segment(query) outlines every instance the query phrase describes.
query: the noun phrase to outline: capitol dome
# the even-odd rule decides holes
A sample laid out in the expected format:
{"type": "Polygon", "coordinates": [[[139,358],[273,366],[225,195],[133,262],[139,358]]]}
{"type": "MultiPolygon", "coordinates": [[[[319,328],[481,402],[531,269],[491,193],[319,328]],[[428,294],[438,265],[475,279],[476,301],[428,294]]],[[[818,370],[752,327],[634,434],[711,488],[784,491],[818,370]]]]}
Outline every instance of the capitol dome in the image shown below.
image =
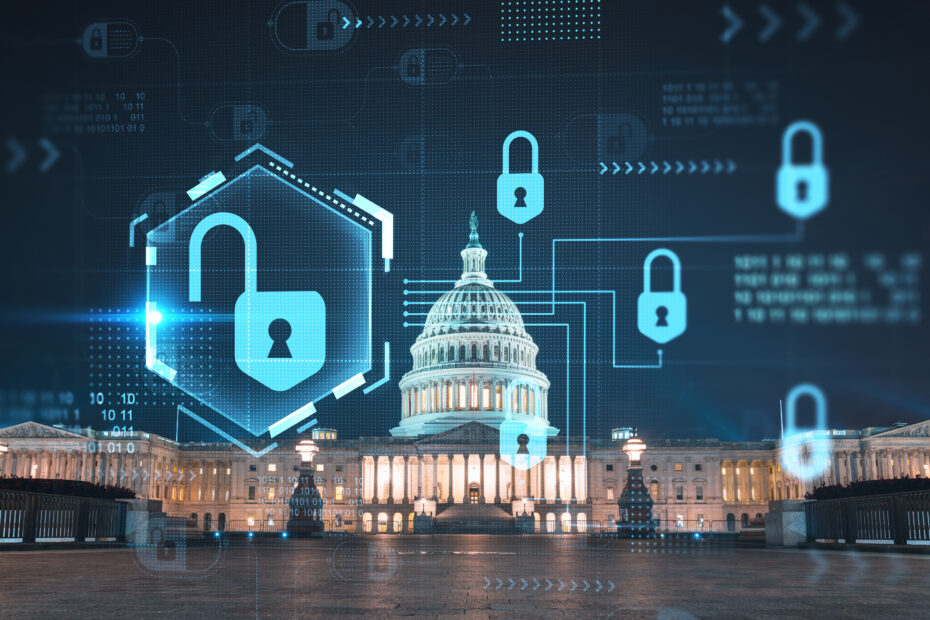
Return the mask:
{"type": "Polygon", "coordinates": [[[549,382],[545,375],[536,369],[537,346],[527,332],[520,311],[509,297],[496,289],[484,270],[488,253],[479,242],[476,216],[472,212],[469,242],[461,254],[465,269],[452,290],[442,295],[433,305],[426,318],[423,329],[410,350],[413,357],[413,369],[404,375],[399,384],[403,397],[402,420],[391,432],[393,436],[414,436],[438,433],[474,420],[497,428],[505,420],[511,419],[545,427],[548,434],[555,435],[559,431],[549,426],[547,401],[549,382]]]}

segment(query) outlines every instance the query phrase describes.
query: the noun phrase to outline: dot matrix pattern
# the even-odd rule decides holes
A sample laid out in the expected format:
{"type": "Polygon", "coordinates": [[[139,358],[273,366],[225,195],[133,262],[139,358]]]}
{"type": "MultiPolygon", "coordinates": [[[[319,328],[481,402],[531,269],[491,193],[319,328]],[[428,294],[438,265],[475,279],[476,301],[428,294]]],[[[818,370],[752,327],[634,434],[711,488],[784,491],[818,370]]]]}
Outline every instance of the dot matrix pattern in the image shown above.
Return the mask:
{"type": "Polygon", "coordinates": [[[601,39],[601,0],[525,0],[501,2],[501,42],[569,41],[596,40],[601,39]]]}

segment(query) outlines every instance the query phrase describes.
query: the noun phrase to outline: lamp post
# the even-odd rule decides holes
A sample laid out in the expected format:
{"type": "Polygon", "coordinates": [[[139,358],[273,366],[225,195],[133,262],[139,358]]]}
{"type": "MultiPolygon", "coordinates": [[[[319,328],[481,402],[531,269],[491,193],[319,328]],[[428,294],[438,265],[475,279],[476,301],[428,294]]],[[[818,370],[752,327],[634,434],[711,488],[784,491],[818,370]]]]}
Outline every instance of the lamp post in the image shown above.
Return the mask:
{"type": "Polygon", "coordinates": [[[301,537],[323,537],[324,525],[320,517],[323,503],[322,498],[314,482],[313,459],[319,452],[318,446],[311,439],[306,439],[299,442],[295,449],[300,456],[301,462],[297,484],[289,501],[289,513],[287,525],[288,536],[301,537]]]}
{"type": "Polygon", "coordinates": [[[655,532],[655,525],[652,512],[653,501],[643,482],[641,458],[647,448],[645,442],[634,434],[624,445],[622,450],[629,458],[626,483],[618,501],[619,512],[618,529],[618,537],[623,538],[644,538],[651,537],[655,532]]]}

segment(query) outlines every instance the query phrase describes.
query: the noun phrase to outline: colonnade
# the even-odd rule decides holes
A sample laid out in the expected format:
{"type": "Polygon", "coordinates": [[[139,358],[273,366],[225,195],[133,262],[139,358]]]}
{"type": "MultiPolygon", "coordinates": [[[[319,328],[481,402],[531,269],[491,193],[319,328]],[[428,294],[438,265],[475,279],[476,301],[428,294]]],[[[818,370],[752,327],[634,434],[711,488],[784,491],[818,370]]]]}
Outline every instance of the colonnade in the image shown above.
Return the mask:
{"type": "Polygon", "coordinates": [[[414,386],[406,386],[402,395],[403,400],[402,413],[404,419],[415,415],[439,412],[464,411],[501,411],[531,415],[548,420],[547,399],[548,390],[530,382],[514,382],[506,380],[479,379],[463,377],[423,382],[414,386]]]}
{"type": "Polygon", "coordinates": [[[404,456],[362,456],[363,498],[364,503],[388,503],[401,504],[412,503],[418,499],[426,499],[443,503],[498,503],[524,499],[543,502],[587,501],[587,462],[584,456],[549,456],[525,472],[515,468],[495,454],[454,453],[404,456]]]}

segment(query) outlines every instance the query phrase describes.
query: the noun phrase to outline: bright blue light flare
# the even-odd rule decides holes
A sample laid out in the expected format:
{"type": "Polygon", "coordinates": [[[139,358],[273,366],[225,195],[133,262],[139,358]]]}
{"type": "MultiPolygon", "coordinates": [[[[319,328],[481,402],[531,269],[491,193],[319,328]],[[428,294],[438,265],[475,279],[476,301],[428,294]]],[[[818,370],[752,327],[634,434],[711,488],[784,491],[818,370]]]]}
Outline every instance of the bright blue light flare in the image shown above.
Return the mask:
{"type": "Polygon", "coordinates": [[[213,533],[215,538],[219,538],[221,535],[222,534],[218,531],[213,533]]]}
{"type": "Polygon", "coordinates": [[[286,532],[282,532],[281,536],[282,538],[286,538],[288,537],[288,533],[286,532]]]}
{"type": "Polygon", "coordinates": [[[249,531],[247,535],[249,538],[253,538],[254,536],[254,532],[249,531]]]}
{"type": "Polygon", "coordinates": [[[157,310],[151,310],[148,314],[148,320],[150,324],[155,325],[159,324],[163,320],[163,315],[157,310]]]}

